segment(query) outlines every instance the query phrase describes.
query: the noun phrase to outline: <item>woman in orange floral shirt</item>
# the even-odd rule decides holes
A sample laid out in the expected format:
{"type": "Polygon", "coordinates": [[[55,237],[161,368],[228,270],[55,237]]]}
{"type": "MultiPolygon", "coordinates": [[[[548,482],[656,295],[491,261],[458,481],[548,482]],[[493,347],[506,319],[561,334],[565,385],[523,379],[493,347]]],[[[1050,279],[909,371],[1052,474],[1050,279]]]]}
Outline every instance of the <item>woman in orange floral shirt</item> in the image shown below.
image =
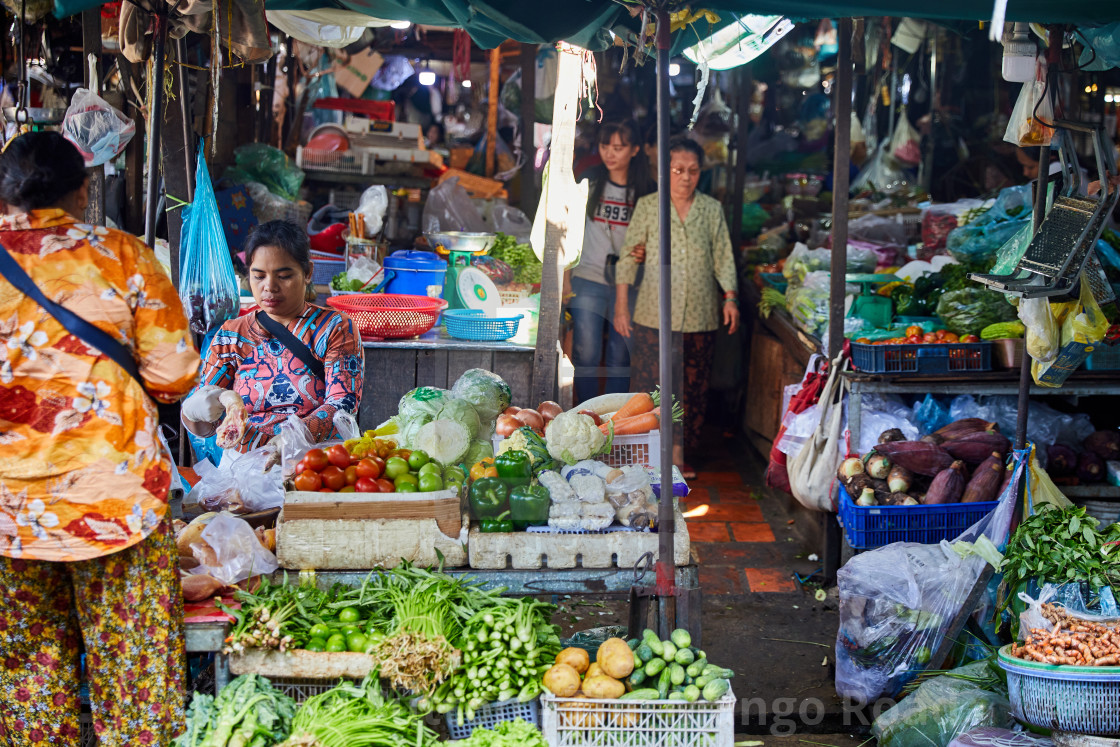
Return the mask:
{"type": "Polygon", "coordinates": [[[50,301],[60,304],[120,342],[134,356],[143,385],[107,356],[83,343],[36,303],[0,276],[0,737],[14,745],[78,744],[80,640],[84,643],[94,725],[102,745],[166,745],[184,726],[182,619],[176,550],[166,503],[173,464],[159,443],[157,409],[152,399],[172,403],[191,390],[199,364],[179,298],[151,250],[129,234],[80,222],[87,200],[87,179],[81,154],[57,133],[32,133],[15,138],[0,156],[0,243],[50,301]]]}

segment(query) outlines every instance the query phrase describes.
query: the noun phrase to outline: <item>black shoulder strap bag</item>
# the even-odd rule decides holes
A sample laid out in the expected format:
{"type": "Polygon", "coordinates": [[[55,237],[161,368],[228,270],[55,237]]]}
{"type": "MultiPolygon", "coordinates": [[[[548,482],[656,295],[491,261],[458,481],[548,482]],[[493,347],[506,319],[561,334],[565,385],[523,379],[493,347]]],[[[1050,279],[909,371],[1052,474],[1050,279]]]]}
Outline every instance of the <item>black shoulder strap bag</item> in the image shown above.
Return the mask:
{"type": "Polygon", "coordinates": [[[277,340],[282,344],[294,355],[320,380],[325,382],[325,368],[323,362],[316,357],[308,347],[283,325],[271,318],[263,311],[257,311],[256,316],[257,321],[277,340]]]}
{"type": "Polygon", "coordinates": [[[144,383],[140,375],[137,364],[130,350],[124,345],[99,328],[78,316],[69,310],[47,298],[4,246],[0,243],[0,275],[25,295],[35,301],[64,327],[68,332],[81,340],[87,345],[99,351],[117,363],[143,387],[144,383]]]}

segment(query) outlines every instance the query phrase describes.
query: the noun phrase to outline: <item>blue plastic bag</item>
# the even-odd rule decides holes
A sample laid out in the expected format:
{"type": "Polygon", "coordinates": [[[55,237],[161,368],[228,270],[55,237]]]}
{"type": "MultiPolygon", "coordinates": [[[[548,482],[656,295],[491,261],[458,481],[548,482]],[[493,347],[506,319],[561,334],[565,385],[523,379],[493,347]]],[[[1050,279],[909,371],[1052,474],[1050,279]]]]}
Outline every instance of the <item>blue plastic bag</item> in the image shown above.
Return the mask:
{"type": "Polygon", "coordinates": [[[948,407],[931,394],[927,394],[922,401],[914,405],[914,419],[925,434],[933,433],[953,421],[948,407]]]}
{"type": "Polygon", "coordinates": [[[967,224],[954,229],[948,234],[946,245],[948,253],[960,262],[974,262],[994,260],[1002,247],[1029,226],[1032,210],[1031,195],[1029,185],[1008,187],[1002,190],[991,208],[967,224]]]}
{"type": "MultiPolygon", "coordinates": [[[[184,429],[194,453],[196,462],[206,459],[215,466],[219,466],[224,452],[217,444],[215,435],[205,438],[196,435],[184,429]]],[[[200,349],[200,354],[204,361],[209,348],[217,329],[217,327],[209,332],[203,340],[200,349]]]]}
{"type": "Polygon", "coordinates": [[[184,210],[180,260],[180,296],[192,330],[199,334],[205,334],[238,315],[240,304],[239,286],[234,270],[213,188],[202,152],[204,148],[200,144],[196,175],[195,201],[184,210]]]}

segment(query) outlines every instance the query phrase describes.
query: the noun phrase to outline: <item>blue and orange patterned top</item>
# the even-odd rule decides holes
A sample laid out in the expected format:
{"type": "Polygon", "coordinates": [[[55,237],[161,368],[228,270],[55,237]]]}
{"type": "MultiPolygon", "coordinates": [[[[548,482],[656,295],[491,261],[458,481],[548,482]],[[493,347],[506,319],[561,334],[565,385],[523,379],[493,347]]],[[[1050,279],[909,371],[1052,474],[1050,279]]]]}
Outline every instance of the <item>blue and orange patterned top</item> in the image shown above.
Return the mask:
{"type": "Polygon", "coordinates": [[[308,304],[302,314],[286,326],[324,364],[326,381],[321,381],[289,350],[269,334],[251,314],[226,322],[215,334],[205,358],[199,385],[212,385],[233,390],[240,394],[249,413],[249,426],[237,450],[244,453],[266,444],[278,433],[281,425],[292,413],[300,418],[318,442],[334,437],[333,415],[341,409],[357,417],[364,376],[363,348],[353,322],[338,311],[308,304]]]}

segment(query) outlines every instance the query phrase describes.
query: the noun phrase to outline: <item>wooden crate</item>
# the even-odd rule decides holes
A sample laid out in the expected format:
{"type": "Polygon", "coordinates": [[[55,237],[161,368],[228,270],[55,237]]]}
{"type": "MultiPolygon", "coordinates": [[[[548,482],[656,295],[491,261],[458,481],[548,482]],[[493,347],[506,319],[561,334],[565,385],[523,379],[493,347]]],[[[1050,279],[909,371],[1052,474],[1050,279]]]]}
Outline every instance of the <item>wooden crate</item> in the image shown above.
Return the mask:
{"type": "MultiPolygon", "coordinates": [[[[468,547],[470,567],[477,569],[512,569],[569,568],[632,568],[646,552],[650,552],[656,560],[658,553],[658,534],[654,532],[624,532],[576,534],[553,534],[524,532],[502,533],[483,533],[473,527],[469,534],[468,547]]],[[[690,563],[690,543],[686,522],[678,506],[675,510],[674,563],[679,567],[690,563]]]]}
{"type": "Polygon", "coordinates": [[[464,514],[458,492],[449,490],[429,493],[352,494],[288,493],[277,523],[277,557],[281,568],[297,570],[319,569],[350,570],[394,567],[404,560],[423,565],[438,565],[441,553],[446,568],[466,565],[466,530],[469,520],[464,514]]]}
{"type": "Polygon", "coordinates": [[[440,184],[453,177],[459,177],[459,183],[468,193],[471,197],[480,198],[499,198],[506,199],[508,195],[502,182],[453,168],[442,173],[436,182],[440,184]]]}

